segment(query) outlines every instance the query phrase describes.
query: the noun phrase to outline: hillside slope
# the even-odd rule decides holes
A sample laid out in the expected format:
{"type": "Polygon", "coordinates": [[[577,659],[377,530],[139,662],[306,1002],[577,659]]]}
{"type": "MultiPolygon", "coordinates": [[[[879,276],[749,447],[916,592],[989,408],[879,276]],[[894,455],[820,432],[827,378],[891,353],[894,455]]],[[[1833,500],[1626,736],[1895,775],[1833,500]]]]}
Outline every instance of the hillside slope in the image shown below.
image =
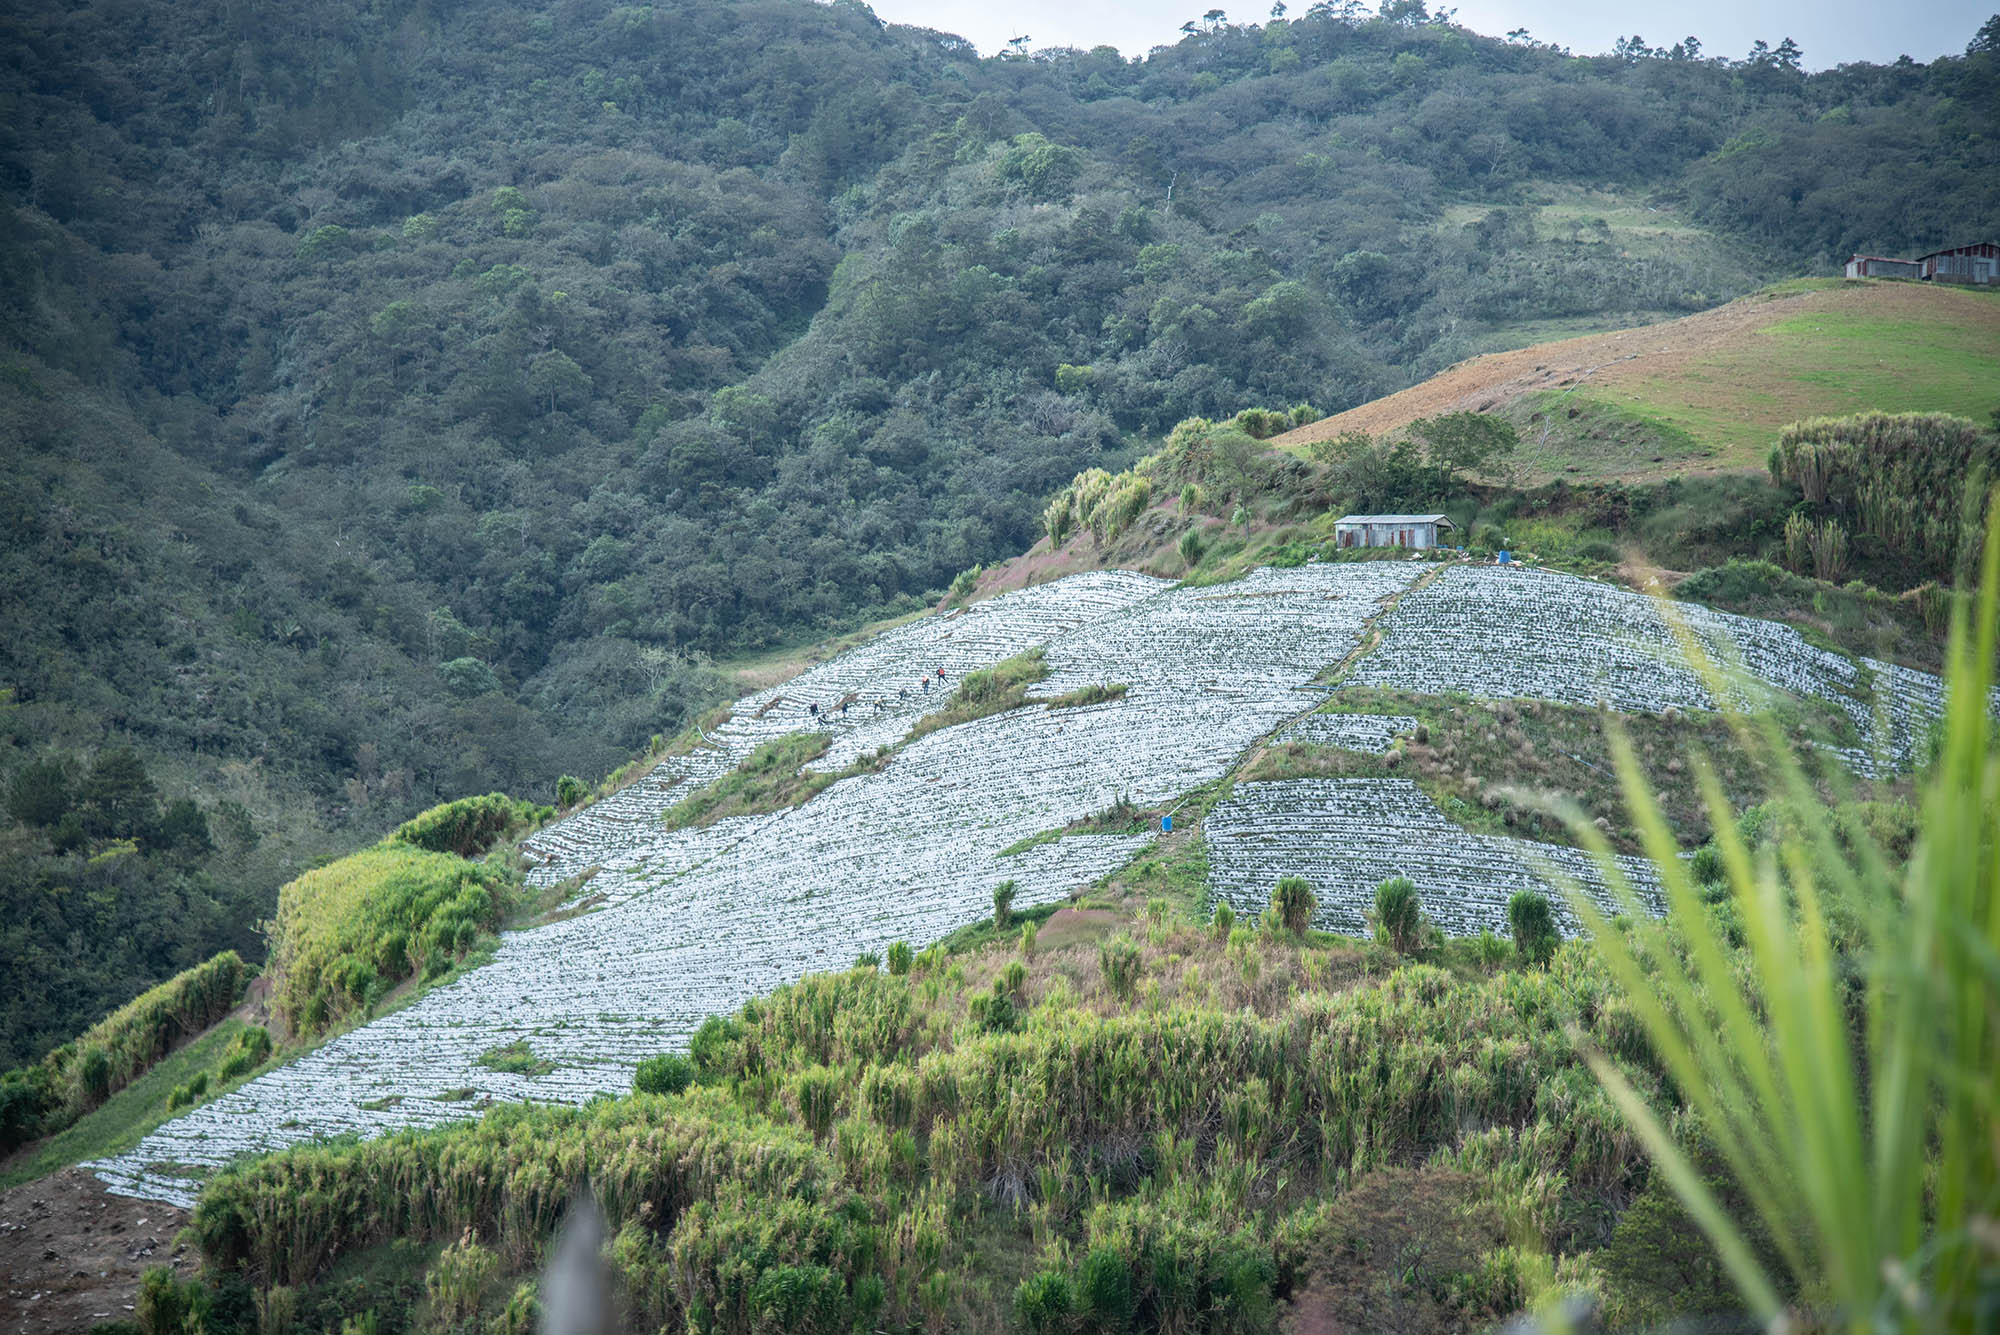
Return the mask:
{"type": "Polygon", "coordinates": [[[1983,421],[2000,408],[2000,294],[1944,286],[1875,280],[1786,284],[1674,322],[1562,340],[1472,358],[1412,387],[1281,435],[1273,443],[1293,450],[1349,432],[1389,435],[1419,418],[1457,411],[1497,412],[1517,422],[1523,438],[1522,479],[1533,483],[1557,476],[1643,481],[1695,471],[1760,469],[1780,427],[1803,418],[1861,412],[1948,412],[1983,421]]]}
{"type": "MultiPolygon", "coordinates": [[[[1546,886],[1550,862],[1601,896],[1605,887],[1586,858],[1493,826],[1470,834],[1447,813],[1473,808],[1425,767],[1327,781],[1309,766],[1291,785],[1241,782],[1213,789],[1250,748],[1329,694],[1315,679],[1356,652],[1336,699],[1361,688],[1587,706],[1598,699],[1639,716],[1712,709],[1714,701],[1645,597],[1567,574],[1399,559],[1257,570],[1237,583],[1205,589],[1118,571],[1071,576],[907,625],[736,705],[705,748],[532,837],[524,847],[544,862],[532,879],[547,886],[584,876],[579,915],[507,936],[494,962],[173,1123],[102,1170],[120,1189],[185,1203],[195,1184],[176,1175],[315,1137],[454,1121],[465,1098],[575,1102],[623,1088],[639,1058],[685,1044],[705,1017],[894,941],[928,941],[977,916],[1003,881],[1023,908],[1053,903],[1147,857],[1158,833],[1133,815],[1185,806],[1181,838],[1208,850],[1183,908],[1201,917],[1219,899],[1251,917],[1278,876],[1307,871],[1320,887],[1319,927],[1360,934],[1373,885],[1394,874],[1417,877],[1427,913],[1454,936],[1506,930],[1509,893],[1546,886]],[[803,804],[676,830],[659,818],[691,790],[756,760],[765,744],[801,732],[824,733],[826,748],[807,768],[849,774],[803,804]],[[1052,674],[1035,688],[1042,701],[1113,682],[1126,690],[1082,707],[1029,706],[926,733],[921,720],[946,705],[947,690],[917,685],[943,668],[949,681],[1040,646],[1052,674]],[[547,1068],[526,1075],[493,1068],[488,1055],[523,1042],[547,1068]],[[886,747],[894,757],[853,774],[848,767],[886,747]],[[1128,812],[1105,828],[1091,823],[1107,810],[1128,812]]],[[[1894,774],[1939,708],[1936,679],[1818,650],[1791,628],[1688,608],[1698,634],[1737,645],[1755,678],[1795,695],[1801,723],[1866,773],[1894,774]],[[1883,691],[1888,728],[1877,736],[1871,693],[1883,691]]],[[[1415,720],[1387,720],[1377,740],[1335,745],[1380,756],[1415,720]]],[[[1519,764],[1498,758],[1470,793],[1494,793],[1519,764]]],[[[1653,885],[1643,864],[1626,865],[1636,885],[1653,885]]],[[[1544,832],[1524,808],[1521,832],[1544,832]]]]}
{"type": "Polygon", "coordinates": [[[1805,74],[1756,60],[1583,57],[1431,23],[1312,11],[1285,22],[1217,24],[1132,62],[1104,50],[985,60],[950,35],[880,23],[863,5],[774,0],[459,5],[331,0],[296,25],[220,0],[165,7],[33,1],[0,16],[0,536],[8,602],[0,665],[0,774],[75,776],[131,746],[167,805],[188,801],[218,835],[202,856],[31,793],[0,838],[6,968],[41,982],[0,1016],[5,1054],[29,1060],[139,988],[246,936],[280,879],[438,801],[497,786],[545,800],[563,772],[590,779],[727,693],[706,660],[807,641],[878,615],[914,612],[964,569],[1023,549],[1050,494],[1082,468],[1117,468],[1178,420],[1265,405],[1351,406],[1491,346],[1699,311],[1776,276],[1831,267],[1849,250],[1949,241],[1995,216],[2000,59],[1989,55],[1805,74]],[[133,837],[139,857],[93,861],[133,837]]]}
{"type": "MultiPolygon", "coordinates": [[[[880,1329],[1036,1330],[1047,1324],[1008,1300],[1037,1270],[1131,1264],[1136,1309],[1238,1312],[1238,1328],[1270,1329],[1276,1297],[1341,1306],[1361,1329],[1381,1326],[1382,1284],[1348,1262],[1348,1212],[1396,1196],[1379,1229],[1425,1255],[1416,1331],[1463,1329],[1528,1305],[1553,1281],[1670,1312],[1731,1300],[1719,1283],[1648,1278],[1648,1245],[1617,1227],[1646,1183],[1639,1148],[1577,1057],[1575,1025],[1658,1089],[1625,1005],[1582,948],[1505,943],[1516,891],[1547,895],[1559,875],[1608,906],[1607,879],[1520,786],[1557,786],[1597,816],[1643,906],[1659,891],[1614,795],[1602,710],[1619,710],[1648,775],[1676,775],[1691,741],[1715,747],[1730,802],[1755,804],[1761,779],[1731,757],[1714,696],[1648,600],[1600,581],[1475,561],[1320,561],[1206,588],[1113,571],[1069,577],[908,623],[737,705],[697,751],[531,837],[543,885],[579,884],[568,912],[505,937],[491,962],[226,1093],[95,1168],[115,1192],[188,1204],[214,1288],[286,1286],[314,1325],[431,1302],[491,1314],[532,1300],[531,1267],[585,1162],[620,1241],[610,1264],[648,1324],[753,1301],[766,1318],[718,1321],[717,1329],[809,1328],[789,1304],[806,1276],[819,1311],[880,1310],[880,1329]],[[659,819],[687,795],[803,732],[818,732],[812,765],[845,775],[803,803],[674,830],[659,819]],[[1037,646],[1050,673],[1027,705],[922,734],[956,682],[1037,646]],[[876,1248],[777,1234],[749,1248],[704,1204],[713,1197],[762,1213],[767,1192],[847,1237],[912,1239],[876,1248]],[[1368,944],[1378,884],[1412,878],[1417,944],[1368,944]],[[1279,879],[1303,874],[1316,894],[1292,928],[1259,919],[1279,879]],[[668,1099],[626,1094],[640,1061],[684,1050],[659,1069],[668,1099]],[[1110,1221],[1165,1210],[1189,1233],[1125,1235],[1110,1221]],[[1178,1203],[1160,1191],[1241,1171],[1237,1187],[1178,1203]],[[1491,1213],[1527,1204],[1532,1238],[1506,1233],[1491,1213]],[[1558,1277],[1535,1279],[1511,1245],[1559,1260],[1558,1277]],[[1150,1260],[1155,1247],[1179,1255],[1186,1279],[1150,1260]],[[736,1275],[718,1298],[704,1256],[736,1275]]],[[[1739,646],[1749,674],[1727,689],[1774,701],[1787,731],[1891,782],[1939,707],[1936,680],[1817,649],[1789,627],[1688,609],[1697,636],[1739,646]]],[[[1675,838],[1697,848],[1709,830],[1683,782],[1664,795],[1675,838]]],[[[1549,929],[1576,926],[1558,900],[1549,929]]]]}

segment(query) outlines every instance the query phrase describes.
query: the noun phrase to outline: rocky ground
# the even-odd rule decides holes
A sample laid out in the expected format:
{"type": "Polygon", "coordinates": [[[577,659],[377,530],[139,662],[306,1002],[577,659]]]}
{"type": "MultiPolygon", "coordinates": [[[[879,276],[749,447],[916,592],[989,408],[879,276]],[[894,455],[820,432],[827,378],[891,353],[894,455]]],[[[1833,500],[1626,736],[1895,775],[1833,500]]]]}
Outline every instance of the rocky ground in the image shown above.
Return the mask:
{"type": "Polygon", "coordinates": [[[0,1194],[0,1335],[41,1335],[45,1332],[86,1332],[96,1323],[132,1318],[136,1292],[145,1271],[164,1264],[187,1276],[196,1269],[196,1254],[175,1240],[189,1217],[182,1209],[110,1194],[95,1176],[83,1168],[71,1168],[0,1194]]]}

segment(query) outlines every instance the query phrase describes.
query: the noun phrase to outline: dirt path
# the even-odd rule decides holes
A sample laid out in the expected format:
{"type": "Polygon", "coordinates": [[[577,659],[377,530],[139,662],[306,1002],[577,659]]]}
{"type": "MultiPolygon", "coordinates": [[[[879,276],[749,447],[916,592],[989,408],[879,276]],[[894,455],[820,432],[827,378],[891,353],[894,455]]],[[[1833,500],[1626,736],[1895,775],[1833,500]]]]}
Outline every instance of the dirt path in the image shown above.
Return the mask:
{"type": "Polygon", "coordinates": [[[188,1223],[186,1211],[109,1194],[94,1176],[81,1168],[70,1168],[0,1194],[0,1335],[44,1335],[51,1332],[86,1332],[96,1323],[131,1318],[141,1276],[151,1268],[169,1264],[184,1277],[196,1271],[196,1255],[176,1244],[175,1235],[188,1223]]]}

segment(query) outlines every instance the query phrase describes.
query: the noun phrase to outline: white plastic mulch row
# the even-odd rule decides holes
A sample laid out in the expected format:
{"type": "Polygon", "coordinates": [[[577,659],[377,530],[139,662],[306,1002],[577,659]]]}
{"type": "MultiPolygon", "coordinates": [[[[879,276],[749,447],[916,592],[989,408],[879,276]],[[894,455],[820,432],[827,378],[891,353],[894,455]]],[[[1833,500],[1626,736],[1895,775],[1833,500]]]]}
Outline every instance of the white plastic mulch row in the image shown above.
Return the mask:
{"type": "Polygon", "coordinates": [[[1296,741],[1378,755],[1386,753],[1396,737],[1413,731],[1420,721],[1412,716],[1338,713],[1317,713],[1306,716],[1280,734],[1277,740],[1284,742],[1296,741]]]}
{"type": "Polygon", "coordinates": [[[1108,704],[1060,710],[1031,707],[936,732],[906,747],[885,770],[839,781],[799,809],[665,834],[656,817],[691,786],[642,785],[557,824],[532,842],[548,880],[599,867],[584,891],[608,905],[559,923],[506,935],[492,964],[158,1129],[131,1153],[95,1166],[113,1190],[185,1204],[206,1172],[237,1157],[340,1132],[367,1134],[464,1117],[478,1105],[436,1097],[466,1088],[482,1099],[575,1101],[627,1088],[637,1060],[682,1046],[700,1020],[811,971],[835,968],[899,939],[923,944],[989,911],[993,886],[1015,879],[1020,907],[1049,902],[1127,862],[1149,836],[1071,836],[1002,858],[1003,847],[1104,810],[1120,798],[1152,805],[1221,775],[1248,744],[1314,702],[1300,687],[1355,646],[1364,622],[1416,573],[1396,564],[1261,571],[1224,590],[1179,589],[1134,575],[1086,575],[991,600],[957,617],[919,621],[743,703],[691,767],[714,774],[762,740],[815,722],[804,706],[817,699],[837,757],[902,737],[922,709],[939,707],[938,688],[906,702],[899,683],[944,665],[948,689],[963,672],[1043,642],[1052,677],[1036,690],[1047,697],[1090,683],[1126,682],[1129,694],[1108,704]],[[535,1078],[492,1072],[477,1063],[482,1052],[521,1039],[557,1069],[535,1078]],[[825,719],[827,705],[853,691],[881,709],[825,719]]]}
{"type": "MultiPolygon", "coordinates": [[[[1462,565],[1449,568],[1427,587],[1402,600],[1386,622],[1383,640],[1351,674],[1352,684],[1398,688],[1424,694],[1460,693],[1481,698],[1535,698],[1580,705],[1603,703],[1626,712],[1715,708],[1716,699],[1692,665],[1655,599],[1611,585],[1523,567],[1462,565]]],[[[1863,772],[1908,766],[1941,704],[1938,678],[1867,658],[1855,662],[1811,644],[1793,627],[1678,603],[1673,608],[1718,664],[1730,669],[1730,693],[1754,701],[1764,685],[1831,702],[1849,716],[1866,744],[1844,755],[1863,772]]]]}
{"type": "MultiPolygon", "coordinates": [[[[1471,935],[1486,927],[1504,935],[1509,931],[1507,901],[1519,890],[1548,894],[1564,932],[1577,930],[1560,883],[1570,880],[1610,913],[1620,911],[1594,859],[1579,850],[1521,839],[1471,833],[1449,821],[1413,781],[1402,779],[1297,779],[1241,785],[1209,814],[1205,826],[1212,893],[1243,914],[1263,911],[1279,878],[1300,875],[1313,885],[1319,904],[1315,925],[1334,932],[1363,933],[1380,883],[1402,875],[1414,881],[1425,912],[1447,935],[1471,935]]],[[[1647,907],[1657,909],[1659,884],[1646,860],[1620,856],[1616,863],[1647,907]]]]}
{"type": "MultiPolygon", "coordinates": [[[[699,787],[732,769],[759,744],[798,731],[828,732],[832,744],[812,769],[842,770],[860,756],[901,739],[921,715],[943,707],[963,675],[1039,645],[1092,620],[1160,593],[1169,583],[1129,572],[1103,570],[1020,591],[895,628],[778,686],[751,695],[733,704],[730,718],[690,755],[667,758],[648,776],[530,838],[523,851],[542,862],[530,876],[531,885],[554,884],[595,866],[630,867],[637,860],[650,865],[653,878],[679,862],[672,852],[689,841],[666,838],[658,830],[658,817],[699,787]]],[[[616,896],[648,882],[600,875],[591,884],[592,893],[616,896]]],[[[708,842],[695,839],[691,856],[700,857],[708,842]]]]}

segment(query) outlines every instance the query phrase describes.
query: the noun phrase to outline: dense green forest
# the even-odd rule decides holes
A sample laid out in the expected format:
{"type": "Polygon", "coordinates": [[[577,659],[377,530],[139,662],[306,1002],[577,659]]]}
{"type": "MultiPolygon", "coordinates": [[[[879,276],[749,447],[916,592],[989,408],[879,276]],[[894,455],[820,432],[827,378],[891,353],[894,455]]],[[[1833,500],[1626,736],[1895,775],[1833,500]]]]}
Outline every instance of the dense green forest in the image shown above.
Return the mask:
{"type": "Polygon", "coordinates": [[[1266,403],[1348,407],[1494,344],[1702,309],[1776,275],[1827,271],[1853,248],[1893,253],[1988,233],[2000,207],[2000,54],[1802,73],[1784,51],[1737,62],[1631,42],[1601,58],[1477,36],[1402,2],[1391,19],[1321,7],[1292,21],[1212,26],[1134,62],[1105,49],[983,60],[959,38],[881,23],[859,3],[471,5],[333,0],[305,9],[104,3],[11,7],[0,33],[0,572],[8,610],[0,650],[0,760],[12,822],[0,838],[7,974],[43,980],[0,1018],[0,1063],[28,1060],[141,988],[227,945],[251,953],[279,882],[437,799],[498,787],[546,800],[559,773],[597,774],[727,690],[712,662],[919,604],[960,570],[1027,546],[1050,496],[1086,467],[1126,465],[1177,421],[1266,403]],[[1659,229],[1613,227],[1618,210],[1658,215],[1659,229]]]}

